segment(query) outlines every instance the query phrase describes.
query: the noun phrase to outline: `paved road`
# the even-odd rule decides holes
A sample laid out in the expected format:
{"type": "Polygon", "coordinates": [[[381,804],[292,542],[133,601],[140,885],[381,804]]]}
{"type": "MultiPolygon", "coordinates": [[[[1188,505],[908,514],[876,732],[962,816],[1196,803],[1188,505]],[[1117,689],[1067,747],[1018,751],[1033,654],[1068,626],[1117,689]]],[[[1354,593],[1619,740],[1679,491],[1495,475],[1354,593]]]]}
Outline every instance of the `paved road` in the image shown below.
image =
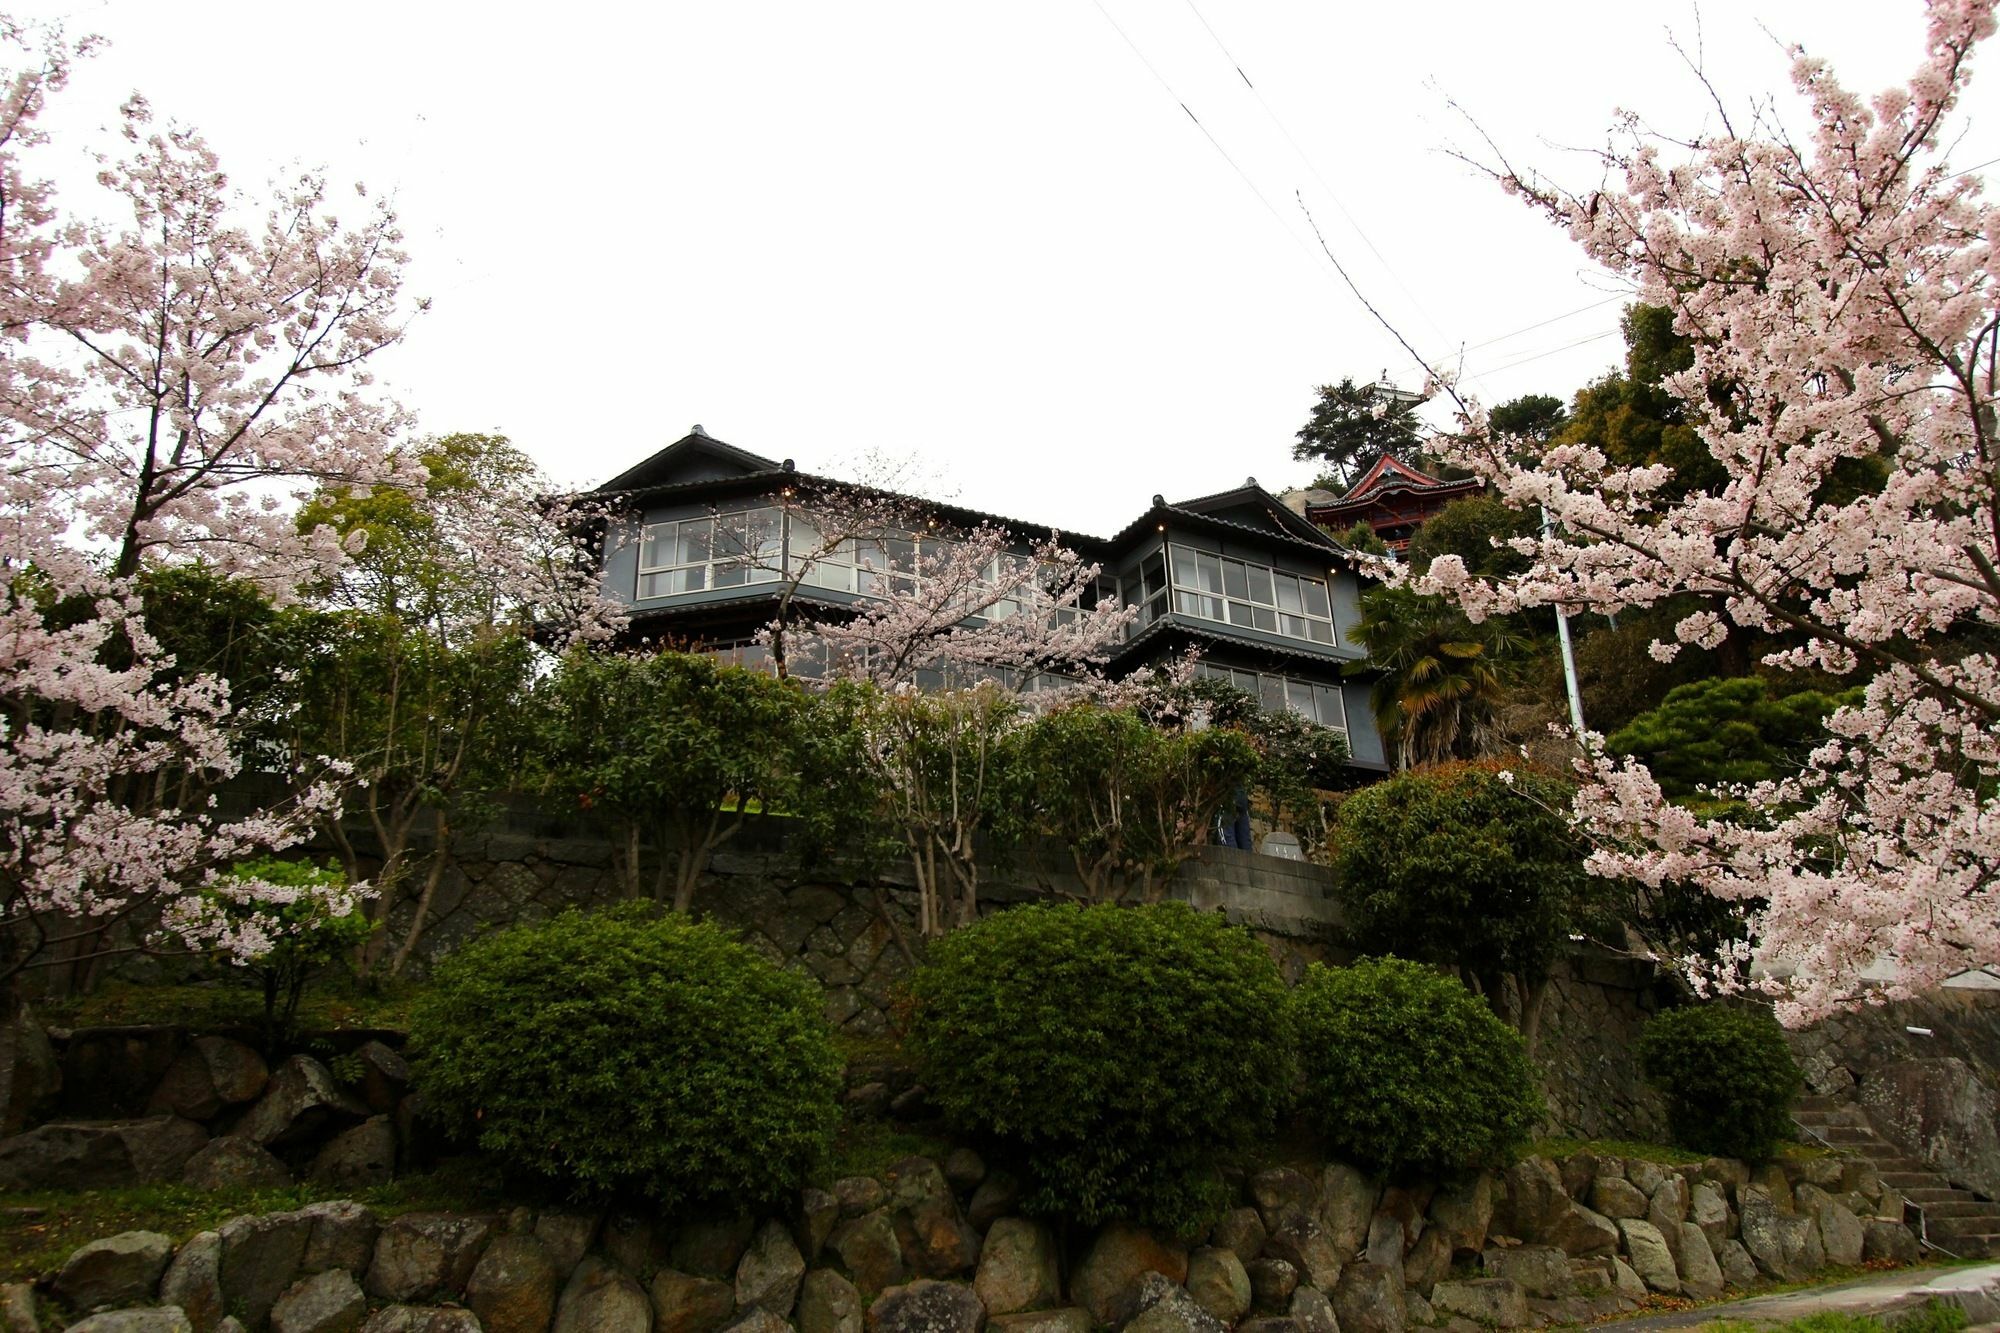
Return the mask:
{"type": "Polygon", "coordinates": [[[1969,1267],[1904,1269],[1830,1286],[1799,1290],[1668,1314],[1642,1316],[1614,1323],[1618,1331],[1683,1328],[1719,1320],[1783,1322],[1824,1311],[1840,1311],[1860,1315],[1892,1313],[1922,1304],[1935,1297],[1963,1305],[1974,1326],[2000,1320],[2000,1262],[1969,1267]]]}

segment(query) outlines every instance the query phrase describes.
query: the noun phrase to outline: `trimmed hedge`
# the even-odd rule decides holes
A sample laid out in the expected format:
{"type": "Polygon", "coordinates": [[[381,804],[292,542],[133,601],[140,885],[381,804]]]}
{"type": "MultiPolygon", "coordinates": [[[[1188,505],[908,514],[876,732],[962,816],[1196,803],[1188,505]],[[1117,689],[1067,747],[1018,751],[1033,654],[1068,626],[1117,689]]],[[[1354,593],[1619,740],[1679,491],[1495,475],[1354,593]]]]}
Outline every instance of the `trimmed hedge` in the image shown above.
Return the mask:
{"type": "Polygon", "coordinates": [[[1314,964],[1291,997],[1307,1087],[1306,1111],[1335,1152],[1358,1165],[1393,1176],[1439,1177],[1510,1162],[1527,1142],[1544,1109],[1520,1035],[1457,981],[1416,963],[1384,956],[1337,969],[1314,964]]]}
{"type": "Polygon", "coordinates": [[[1648,1078],[1667,1100],[1670,1129],[1678,1142],[1695,1151],[1758,1163],[1770,1160],[1793,1135],[1792,1108],[1804,1082],[1776,1021],[1768,1011],[1723,1004],[1707,1004],[1668,1010],[1649,1020],[1638,1048],[1648,1078]]]}
{"type": "Polygon", "coordinates": [[[568,912],[548,922],[502,930],[468,945],[445,961],[414,1009],[410,1043],[416,1082],[432,1115],[513,1171],[586,1196],[646,1196],[666,1207],[726,1196],[745,1202],[769,1200],[800,1185],[826,1152],[837,1118],[842,1063],[833,1046],[818,988],[808,979],[774,966],[713,925],[632,908],[600,913],[568,912]]]}
{"type": "Polygon", "coordinates": [[[913,979],[911,1044],[932,1098],[958,1128],[978,1134],[1019,1166],[1027,1180],[1026,1209],[1092,1224],[1117,1216],[1188,1235],[1208,1223],[1228,1201],[1215,1161],[1220,1152],[1269,1131],[1289,1101],[1295,1070],[1285,985],[1270,955],[1248,932],[1179,903],[1141,907],[1037,905],[1003,911],[938,940],[913,979]]]}

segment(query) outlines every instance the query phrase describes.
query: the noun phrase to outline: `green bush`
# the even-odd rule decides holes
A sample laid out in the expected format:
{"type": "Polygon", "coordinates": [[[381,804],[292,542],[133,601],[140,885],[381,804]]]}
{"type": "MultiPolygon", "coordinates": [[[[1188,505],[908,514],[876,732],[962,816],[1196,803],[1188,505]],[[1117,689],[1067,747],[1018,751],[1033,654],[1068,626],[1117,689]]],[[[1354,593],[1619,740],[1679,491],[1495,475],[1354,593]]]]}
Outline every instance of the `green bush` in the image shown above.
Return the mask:
{"type": "Polygon", "coordinates": [[[512,1170],[586,1196],[644,1195],[666,1208],[723,1196],[748,1204],[797,1187],[825,1154],[836,1120],[841,1065],[812,982],[773,966],[711,924],[629,908],[606,913],[569,912],[549,922],[503,930],[464,947],[444,963],[414,1009],[410,1038],[416,1082],[434,1116],[512,1170]]]}
{"type": "Polygon", "coordinates": [[[1520,1036],[1458,982],[1420,965],[1395,958],[1363,959],[1344,969],[1314,965],[1291,997],[1305,1077],[1308,1112],[1334,1151],[1358,1165],[1393,1176],[1441,1176],[1509,1162],[1527,1140],[1544,1110],[1520,1036]]]}
{"type": "Polygon", "coordinates": [[[1791,1109],[1803,1080],[1775,1020],[1766,1011],[1711,1003],[1669,1010],[1649,1020],[1638,1047],[1647,1077],[1666,1097],[1672,1135],[1684,1146],[1704,1153],[1756,1162],[1768,1161],[1792,1135],[1791,1109]]]}
{"type": "Polygon", "coordinates": [[[1092,1224],[1116,1216],[1186,1234],[1204,1226],[1226,1202],[1215,1155],[1269,1130],[1290,1099],[1294,1070],[1284,982],[1267,952],[1248,932],[1178,903],[1143,907],[1036,905],[1000,912],[937,941],[912,981],[913,1014],[910,1040],[931,1095],[957,1127],[983,1136],[1027,1176],[1027,1209],[1092,1224]]]}

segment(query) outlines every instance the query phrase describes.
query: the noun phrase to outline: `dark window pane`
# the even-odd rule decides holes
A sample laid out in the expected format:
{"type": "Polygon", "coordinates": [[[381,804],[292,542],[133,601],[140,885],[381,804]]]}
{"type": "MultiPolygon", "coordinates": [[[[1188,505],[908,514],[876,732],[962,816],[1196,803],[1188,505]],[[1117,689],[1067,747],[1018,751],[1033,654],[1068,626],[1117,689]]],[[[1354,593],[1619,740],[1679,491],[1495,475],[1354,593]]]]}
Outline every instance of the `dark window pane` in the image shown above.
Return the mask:
{"type": "Polygon", "coordinates": [[[1266,567],[1253,565],[1247,567],[1250,588],[1249,595],[1252,600],[1270,606],[1274,601],[1272,572],[1266,567]]]}
{"type": "Polygon", "coordinates": [[[1241,599],[1249,596],[1249,581],[1245,565],[1240,561],[1228,560],[1222,562],[1223,583],[1225,594],[1230,597],[1241,599]]]}
{"type": "Polygon", "coordinates": [[[1327,588],[1325,584],[1316,580],[1302,580],[1302,591],[1305,610],[1307,614],[1323,619],[1330,618],[1327,588]]]}
{"type": "Polygon", "coordinates": [[[1292,575],[1280,573],[1275,577],[1276,593],[1276,604],[1279,610],[1295,614],[1299,613],[1303,610],[1298,579],[1292,575]]]}

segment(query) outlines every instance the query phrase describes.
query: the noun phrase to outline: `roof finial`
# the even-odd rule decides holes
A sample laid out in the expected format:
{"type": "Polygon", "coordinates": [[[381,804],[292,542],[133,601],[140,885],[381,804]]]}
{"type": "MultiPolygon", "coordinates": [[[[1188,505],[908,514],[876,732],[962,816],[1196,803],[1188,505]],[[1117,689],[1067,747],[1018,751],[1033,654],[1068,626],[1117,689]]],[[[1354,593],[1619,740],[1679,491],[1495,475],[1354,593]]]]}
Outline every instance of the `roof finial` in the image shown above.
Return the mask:
{"type": "Polygon", "coordinates": [[[1253,488],[1258,487],[1257,479],[1253,476],[1246,477],[1246,486],[1253,488]]]}
{"type": "Polygon", "coordinates": [[[696,423],[691,428],[690,435],[706,438],[711,438],[700,423],[696,423]]]}

